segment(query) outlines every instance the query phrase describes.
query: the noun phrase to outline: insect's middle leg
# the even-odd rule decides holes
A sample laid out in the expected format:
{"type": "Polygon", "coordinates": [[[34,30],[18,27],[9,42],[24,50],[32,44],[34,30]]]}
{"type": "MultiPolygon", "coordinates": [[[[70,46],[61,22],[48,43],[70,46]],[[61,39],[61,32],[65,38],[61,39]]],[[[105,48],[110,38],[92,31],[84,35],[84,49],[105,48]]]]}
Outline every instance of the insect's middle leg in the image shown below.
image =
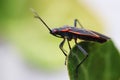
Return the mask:
{"type": "Polygon", "coordinates": [[[65,64],[66,66],[67,54],[64,52],[66,52],[63,48],[63,46],[65,42],[65,37],[61,43],[60,43],[59,47],[64,54],[65,56],[65,64]]]}
{"type": "Polygon", "coordinates": [[[75,39],[75,43],[78,48],[85,56],[77,66],[76,68],[76,72],[78,72],[78,69],[81,64],[87,59],[88,55],[88,53],[77,43],[77,39],[75,39]]]}
{"type": "Polygon", "coordinates": [[[69,40],[67,39],[68,45],[71,52],[71,46],[69,40]]]}
{"type": "Polygon", "coordinates": [[[81,23],[80,23],[78,19],[75,19],[74,22],[74,27],[77,27],[77,22],[79,24],[81,28],[84,28],[81,23]]]}

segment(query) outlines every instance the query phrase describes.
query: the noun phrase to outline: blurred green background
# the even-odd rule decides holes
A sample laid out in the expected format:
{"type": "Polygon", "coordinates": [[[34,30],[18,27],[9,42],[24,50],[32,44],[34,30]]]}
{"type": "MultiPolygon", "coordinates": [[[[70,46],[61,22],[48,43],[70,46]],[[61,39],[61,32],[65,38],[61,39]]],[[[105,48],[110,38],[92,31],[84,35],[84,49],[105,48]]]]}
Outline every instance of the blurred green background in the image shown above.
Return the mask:
{"type": "MultiPolygon", "coordinates": [[[[51,28],[60,27],[64,25],[69,25],[73,26],[73,23],[75,18],[79,19],[82,24],[84,27],[85,28],[101,32],[103,31],[102,27],[101,22],[96,16],[98,15],[94,13],[94,12],[84,5],[82,4],[80,0],[0,0],[0,36],[5,39],[16,45],[16,47],[20,49],[22,53],[21,55],[25,58],[24,59],[34,65],[47,69],[54,69],[61,68],[64,64],[64,58],[65,58],[62,52],[60,51],[59,46],[59,45],[62,40],[50,35],[48,31],[40,21],[34,18],[32,11],[30,11],[30,7],[31,8],[35,9],[38,13],[43,19],[50,27],[51,28]]],[[[64,48],[67,48],[67,44],[66,43],[64,48]]]]}

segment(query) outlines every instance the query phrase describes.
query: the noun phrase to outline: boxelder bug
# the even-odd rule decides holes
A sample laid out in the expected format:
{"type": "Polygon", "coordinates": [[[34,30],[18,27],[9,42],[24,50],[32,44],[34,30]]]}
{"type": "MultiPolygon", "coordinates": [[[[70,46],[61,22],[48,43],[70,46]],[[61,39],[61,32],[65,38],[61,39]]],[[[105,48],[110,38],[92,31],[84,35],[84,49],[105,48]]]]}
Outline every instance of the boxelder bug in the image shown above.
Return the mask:
{"type": "Polygon", "coordinates": [[[110,38],[104,35],[97,32],[91,30],[87,30],[83,28],[83,27],[78,20],[79,19],[75,19],[74,22],[74,27],[68,26],[67,25],[59,28],[50,29],[48,26],[37,13],[37,11],[36,13],[33,9],[32,11],[33,11],[35,15],[34,17],[39,19],[46,27],[49,31],[51,35],[52,33],[52,35],[57,37],[59,38],[63,38],[63,40],[60,44],[59,47],[66,57],[65,60],[65,65],[66,63],[67,55],[65,49],[64,51],[63,46],[66,40],[67,40],[68,45],[70,50],[71,50],[71,47],[69,41],[72,41],[70,40],[74,39],[75,43],[78,48],[85,56],[81,61],[76,68],[76,72],[77,71],[80,65],[87,59],[88,55],[88,54],[79,44],[78,46],[77,39],[87,40],[88,41],[93,41],[97,42],[102,43],[106,42],[109,38],[110,40],[110,38]],[[77,28],[77,22],[81,27],[82,28],[77,28]]]}

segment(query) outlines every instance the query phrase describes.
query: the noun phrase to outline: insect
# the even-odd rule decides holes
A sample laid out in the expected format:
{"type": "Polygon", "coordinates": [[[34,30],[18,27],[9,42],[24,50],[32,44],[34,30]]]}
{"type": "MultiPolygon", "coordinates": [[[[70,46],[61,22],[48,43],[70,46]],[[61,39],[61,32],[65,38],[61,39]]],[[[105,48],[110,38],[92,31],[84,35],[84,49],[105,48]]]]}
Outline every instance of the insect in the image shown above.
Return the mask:
{"type": "Polygon", "coordinates": [[[74,40],[74,41],[79,50],[82,52],[85,57],[81,60],[81,62],[77,65],[76,70],[77,71],[80,65],[87,59],[88,55],[88,53],[79,45],[78,44],[77,39],[80,39],[89,41],[93,41],[97,42],[102,43],[106,42],[109,38],[110,40],[110,38],[104,35],[97,32],[91,30],[87,30],[83,28],[83,27],[77,18],[76,20],[75,18],[74,22],[74,26],[72,27],[67,25],[59,28],[50,29],[49,27],[37,13],[37,11],[36,13],[33,9],[34,15],[35,13],[34,17],[39,19],[45,26],[49,31],[51,35],[52,34],[54,36],[59,37],[57,38],[61,38],[64,40],[60,43],[59,47],[65,56],[66,57],[65,59],[65,63],[66,65],[67,56],[66,52],[63,48],[65,41],[67,40],[68,45],[70,50],[71,50],[71,47],[70,42],[73,38],[74,40]],[[78,25],[82,27],[81,28],[77,28],[77,24],[80,24],[78,25]]]}

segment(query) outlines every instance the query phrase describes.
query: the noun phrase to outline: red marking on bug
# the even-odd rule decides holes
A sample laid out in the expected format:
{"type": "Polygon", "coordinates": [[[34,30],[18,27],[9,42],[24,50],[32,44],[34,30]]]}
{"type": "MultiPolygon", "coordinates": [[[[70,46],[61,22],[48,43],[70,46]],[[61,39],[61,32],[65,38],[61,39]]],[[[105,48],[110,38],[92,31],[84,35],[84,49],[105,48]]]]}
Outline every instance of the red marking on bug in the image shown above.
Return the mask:
{"type": "Polygon", "coordinates": [[[82,34],[80,32],[70,31],[69,32],[76,34],[82,34]]]}
{"type": "Polygon", "coordinates": [[[67,28],[60,31],[64,32],[67,32],[71,29],[67,28]]]}

